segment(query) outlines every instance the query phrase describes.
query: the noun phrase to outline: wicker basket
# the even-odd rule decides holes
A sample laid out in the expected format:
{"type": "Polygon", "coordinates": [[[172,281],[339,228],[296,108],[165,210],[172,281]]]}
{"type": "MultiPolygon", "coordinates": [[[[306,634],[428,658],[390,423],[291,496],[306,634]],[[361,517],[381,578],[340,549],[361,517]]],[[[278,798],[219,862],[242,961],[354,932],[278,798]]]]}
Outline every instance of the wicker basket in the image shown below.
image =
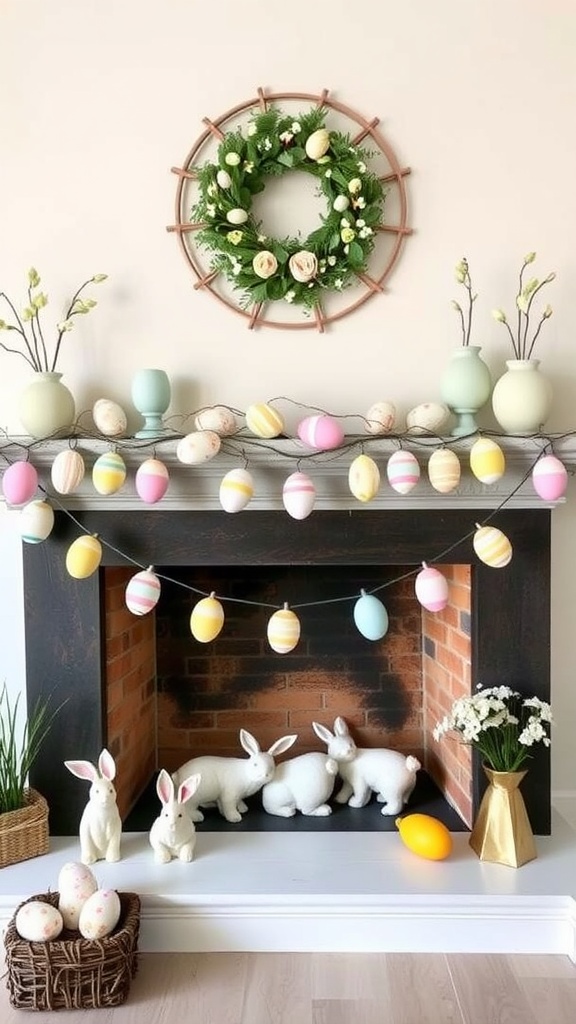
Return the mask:
{"type": "MultiPolygon", "coordinates": [[[[135,893],[119,892],[121,911],[118,926],[112,934],[100,940],[88,940],[80,937],[77,931],[64,931],[57,939],[46,942],[30,942],[20,937],[14,924],[17,910],[8,926],[5,937],[7,975],[11,1006],[25,1010],[85,1009],[117,1006],[125,1002],[129,992],[131,981],[137,970],[137,950],[140,915],[140,899],[135,893]]],[[[31,897],[58,906],[59,893],[55,892],[31,897]]]]}
{"type": "Polygon", "coordinates": [[[0,868],[47,853],[49,848],[48,807],[46,799],[31,787],[25,791],[26,805],[22,808],[0,814],[0,868]]]}

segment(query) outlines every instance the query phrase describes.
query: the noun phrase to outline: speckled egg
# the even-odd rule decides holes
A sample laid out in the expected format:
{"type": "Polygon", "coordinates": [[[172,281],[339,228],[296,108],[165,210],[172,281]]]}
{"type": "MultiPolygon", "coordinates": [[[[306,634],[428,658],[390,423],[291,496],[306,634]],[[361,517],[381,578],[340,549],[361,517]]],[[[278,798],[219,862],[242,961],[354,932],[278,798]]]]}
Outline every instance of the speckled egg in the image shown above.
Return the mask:
{"type": "Polygon", "coordinates": [[[36,500],[29,503],[20,511],[19,530],[23,542],[36,544],[45,540],[50,534],[54,525],[54,512],[52,507],[48,502],[41,500],[36,500]]]}
{"type": "Polygon", "coordinates": [[[159,599],[161,591],[161,583],[159,578],[153,570],[152,565],[146,570],[142,570],[134,575],[127,584],[125,592],[125,602],[128,609],[135,615],[141,616],[150,612],[156,605],[159,599]]]}
{"type": "Polygon", "coordinates": [[[286,480],[283,486],[282,496],[284,507],[290,516],[297,520],[303,520],[310,515],[314,507],[316,496],[316,489],[314,483],[307,474],[298,471],[291,474],[286,480]]]}
{"type": "Polygon", "coordinates": [[[428,461],[427,469],[430,482],[433,488],[438,492],[444,494],[449,493],[459,486],[461,475],[461,466],[457,454],[449,448],[439,448],[432,453],[428,461]]]}
{"type": "Polygon", "coordinates": [[[219,500],[223,509],[230,513],[236,513],[245,508],[253,496],[254,492],[254,481],[250,472],[243,468],[236,468],[226,473],[221,482],[219,490],[219,500]]]}
{"type": "Polygon", "coordinates": [[[120,918],[121,910],[120,900],[117,892],[112,889],[99,889],[86,900],[82,907],[79,918],[79,931],[84,938],[94,940],[101,939],[110,934],[116,926],[120,918]]]}
{"type": "Polygon", "coordinates": [[[201,410],[195,417],[195,425],[198,430],[211,430],[222,436],[228,436],[234,434],[238,428],[237,419],[233,412],[225,406],[213,406],[201,410]]]}
{"type": "Polygon", "coordinates": [[[354,459],[349,469],[348,480],[349,488],[354,497],[363,502],[368,502],[372,500],[378,492],[380,485],[380,472],[377,464],[369,455],[361,454],[354,459]]]}
{"type": "Polygon", "coordinates": [[[100,494],[106,496],[116,493],[123,485],[125,481],[127,472],[125,463],[121,455],[116,452],[107,452],[98,457],[93,465],[92,474],[92,480],[95,490],[100,494]]]}
{"type": "Polygon", "coordinates": [[[65,928],[77,929],[81,910],[85,902],[98,888],[98,883],[89,867],[81,863],[75,862],[67,862],[61,869],[58,878],[58,908],[62,916],[65,928]]]}
{"type": "Polygon", "coordinates": [[[444,575],[438,570],[423,563],[423,568],[417,575],[415,581],[415,591],[417,599],[423,607],[432,612],[437,612],[444,609],[447,605],[449,596],[448,583],[444,575]]]}
{"type": "Polygon", "coordinates": [[[355,602],[353,615],[356,626],[360,633],[368,640],[375,641],[382,639],[388,631],[389,621],[388,614],[383,604],[376,596],[367,594],[362,590],[362,596],[355,602]]]}
{"type": "Polygon", "coordinates": [[[413,434],[420,434],[427,433],[440,434],[442,429],[447,422],[450,415],[450,411],[447,406],[440,403],[431,402],[427,402],[419,405],[410,410],[406,417],[406,422],[407,430],[413,434]]]}
{"type": "Polygon", "coordinates": [[[60,451],[55,458],[51,470],[51,478],[54,489],[61,494],[71,494],[80,486],[85,474],[85,462],[79,451],[72,449],[60,451]]]}
{"type": "Polygon", "coordinates": [[[415,456],[409,452],[404,450],[400,450],[393,453],[388,460],[386,469],[387,477],[391,487],[400,494],[405,495],[409,493],[417,484],[420,478],[420,466],[415,456]]]}
{"type": "Polygon", "coordinates": [[[296,647],[300,638],[300,622],[295,613],[286,606],[284,608],[275,612],[269,620],[267,628],[267,635],[270,646],[276,653],[283,654],[288,653],[296,647]]]}
{"type": "Polygon", "coordinates": [[[478,523],[473,539],[473,547],[479,559],[490,567],[500,568],[508,565],[512,557],[512,546],[507,536],[497,528],[489,526],[480,527],[478,523]]]}
{"type": "Polygon", "coordinates": [[[257,436],[266,439],[271,439],[277,437],[283,433],[285,428],[283,418],[279,412],[271,406],[265,403],[256,403],[249,406],[245,414],[246,425],[251,432],[257,436]]]}
{"type": "Polygon", "coordinates": [[[375,403],[369,408],[365,416],[365,431],[374,435],[382,435],[387,434],[392,431],[395,422],[396,412],[395,406],[390,402],[383,401],[375,403]]]}
{"type": "Polygon", "coordinates": [[[39,900],[29,900],[20,907],[16,914],[15,923],[16,930],[21,937],[29,942],[51,941],[59,936],[64,926],[63,918],[59,910],[50,903],[39,900]]]}
{"type": "Polygon", "coordinates": [[[303,443],[316,450],[331,450],[340,446],[344,439],[344,430],[340,423],[333,417],[326,415],[312,415],[301,420],[297,427],[297,435],[303,443]]]}
{"type": "Polygon", "coordinates": [[[88,577],[98,569],[102,556],[102,547],[96,535],[82,535],[71,544],[66,554],[66,568],[70,576],[77,579],[83,579],[88,577]]]}
{"type": "Polygon", "coordinates": [[[93,404],[92,415],[94,423],[98,431],[105,436],[116,437],[122,436],[127,431],[127,416],[125,412],[118,403],[106,398],[100,398],[93,404]]]}
{"type": "Polygon", "coordinates": [[[5,499],[9,504],[17,506],[25,504],[33,498],[38,488],[38,474],[35,468],[30,462],[20,460],[13,463],[5,470],[2,480],[2,488],[5,499]]]}
{"type": "Polygon", "coordinates": [[[203,643],[211,642],[219,635],[224,623],[224,609],[213,593],[208,597],[201,599],[195,606],[190,617],[190,630],[195,639],[203,643]]]}
{"type": "Polygon", "coordinates": [[[531,475],[534,488],[537,494],[545,501],[555,501],[561,498],[566,492],[568,480],[568,473],[562,462],[553,453],[539,458],[534,467],[531,475]]]}
{"type": "Polygon", "coordinates": [[[501,478],[505,471],[505,456],[499,445],[490,438],[480,438],[474,442],[470,451],[470,467],[475,477],[484,484],[493,484],[501,478]]]}
{"type": "Polygon", "coordinates": [[[135,487],[140,499],[149,504],[154,504],[163,498],[169,486],[169,472],[164,463],[155,458],[148,458],[139,466],[135,476],[135,487]]]}
{"type": "Polygon", "coordinates": [[[220,436],[212,430],[203,430],[189,433],[179,440],[176,451],[178,460],[185,465],[198,465],[208,461],[215,457],[220,450],[221,444],[220,436]]]}

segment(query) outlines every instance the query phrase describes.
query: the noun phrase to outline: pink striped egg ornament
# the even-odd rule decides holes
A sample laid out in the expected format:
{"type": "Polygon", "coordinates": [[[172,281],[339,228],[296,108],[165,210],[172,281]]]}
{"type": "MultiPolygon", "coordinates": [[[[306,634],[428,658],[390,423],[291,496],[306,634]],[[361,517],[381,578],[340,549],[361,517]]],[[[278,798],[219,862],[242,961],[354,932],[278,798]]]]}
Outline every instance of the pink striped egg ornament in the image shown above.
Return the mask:
{"type": "Polygon", "coordinates": [[[290,475],[284,483],[282,495],[284,507],[290,516],[297,520],[302,520],[308,517],[314,508],[316,496],[316,489],[312,480],[308,475],[297,471],[290,475]]]}
{"type": "Polygon", "coordinates": [[[344,439],[344,432],[340,423],[331,416],[321,414],[306,417],[297,425],[297,433],[300,440],[309,447],[318,450],[330,450],[339,447],[344,439]]]}
{"type": "Polygon", "coordinates": [[[160,597],[161,587],[160,580],[153,570],[153,566],[149,566],[147,570],[143,570],[135,574],[128,583],[125,592],[125,603],[131,613],[138,616],[143,616],[152,610],[156,605],[160,597]]]}
{"type": "Polygon", "coordinates": [[[5,499],[10,505],[24,505],[34,497],[38,487],[38,474],[35,468],[30,462],[20,460],[13,463],[5,470],[2,480],[2,488],[5,499]]]}
{"type": "Polygon", "coordinates": [[[532,471],[532,483],[537,494],[545,501],[555,501],[562,497],[566,492],[568,480],[568,473],[562,462],[553,453],[539,458],[532,471]]]}
{"type": "Polygon", "coordinates": [[[169,486],[169,472],[164,463],[154,458],[149,458],[140,465],[136,473],[135,480],[136,491],[141,499],[148,504],[154,504],[163,498],[169,486]]]}
{"type": "Polygon", "coordinates": [[[415,593],[420,604],[426,609],[432,612],[442,611],[448,605],[448,583],[443,574],[436,569],[423,562],[423,567],[416,577],[415,584],[415,593]]]}
{"type": "Polygon", "coordinates": [[[219,490],[219,500],[223,509],[230,513],[236,513],[245,508],[253,496],[254,492],[254,481],[250,472],[243,468],[236,468],[226,473],[221,482],[219,490]]]}
{"type": "Polygon", "coordinates": [[[400,450],[393,453],[388,460],[387,465],[387,477],[391,487],[400,494],[405,495],[409,493],[417,484],[420,478],[420,467],[418,461],[411,452],[400,450]]]}

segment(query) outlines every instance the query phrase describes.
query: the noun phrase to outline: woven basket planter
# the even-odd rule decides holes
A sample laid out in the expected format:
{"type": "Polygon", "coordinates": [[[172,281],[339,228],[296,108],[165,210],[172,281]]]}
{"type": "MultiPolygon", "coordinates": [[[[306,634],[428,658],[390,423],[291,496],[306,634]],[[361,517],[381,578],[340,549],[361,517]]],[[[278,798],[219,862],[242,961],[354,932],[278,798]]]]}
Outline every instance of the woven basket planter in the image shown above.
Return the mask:
{"type": "MultiPolygon", "coordinates": [[[[132,979],[137,969],[137,950],[140,916],[140,899],[135,893],[119,892],[121,911],[119,923],[112,934],[100,940],[83,939],[77,931],[64,930],[57,939],[46,942],[30,942],[20,937],[15,926],[16,911],[8,926],[4,941],[6,950],[7,982],[11,1005],[17,1009],[42,1011],[65,1009],[86,1009],[117,1006],[125,1002],[128,996],[132,979]]],[[[30,897],[57,906],[60,895],[56,892],[30,897]]]]}
{"type": "Polygon", "coordinates": [[[48,807],[46,799],[31,788],[25,791],[26,806],[17,810],[0,813],[0,868],[47,853],[49,848],[48,807]]]}

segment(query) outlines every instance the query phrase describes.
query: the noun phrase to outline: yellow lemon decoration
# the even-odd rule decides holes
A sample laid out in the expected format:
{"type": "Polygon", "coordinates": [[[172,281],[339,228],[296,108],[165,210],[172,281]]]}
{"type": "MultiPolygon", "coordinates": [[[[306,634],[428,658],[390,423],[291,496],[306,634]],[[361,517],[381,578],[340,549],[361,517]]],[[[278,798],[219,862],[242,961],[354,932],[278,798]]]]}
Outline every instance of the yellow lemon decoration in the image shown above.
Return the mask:
{"type": "Polygon", "coordinates": [[[505,456],[499,445],[494,441],[488,438],[479,438],[473,445],[470,452],[470,465],[473,475],[481,482],[487,484],[493,484],[501,478],[505,471],[505,456]]]}
{"type": "Polygon", "coordinates": [[[424,858],[432,860],[442,860],[449,856],[452,850],[452,837],[447,827],[436,818],[422,813],[413,813],[397,819],[395,823],[405,845],[414,853],[424,858]]]}
{"type": "Polygon", "coordinates": [[[198,602],[191,613],[190,622],[190,630],[195,639],[203,643],[211,642],[219,635],[224,623],[224,612],[221,604],[216,598],[213,591],[209,597],[204,598],[198,602]]]}
{"type": "Polygon", "coordinates": [[[296,647],[300,637],[300,622],[295,613],[290,610],[286,603],[283,609],[277,611],[270,618],[267,629],[268,642],[273,650],[277,653],[283,654],[288,653],[296,647]]]}
{"type": "Polygon", "coordinates": [[[102,556],[102,547],[96,535],[83,535],[75,540],[68,550],[66,557],[66,568],[71,577],[78,579],[83,579],[89,577],[96,571],[100,564],[102,556]]]}
{"type": "Polygon", "coordinates": [[[500,568],[508,565],[512,557],[512,546],[506,535],[497,528],[488,526],[480,526],[476,523],[476,532],[473,539],[473,546],[478,558],[490,567],[500,568]]]}

